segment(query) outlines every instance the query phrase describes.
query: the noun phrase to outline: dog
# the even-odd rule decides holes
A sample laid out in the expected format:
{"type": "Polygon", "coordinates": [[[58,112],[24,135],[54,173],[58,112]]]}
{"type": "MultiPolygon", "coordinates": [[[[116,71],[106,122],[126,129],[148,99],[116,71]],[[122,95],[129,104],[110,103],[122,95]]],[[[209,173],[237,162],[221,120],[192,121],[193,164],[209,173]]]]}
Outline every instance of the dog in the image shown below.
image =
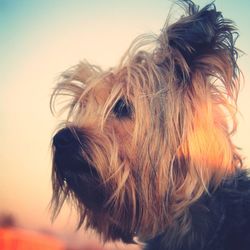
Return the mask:
{"type": "Polygon", "coordinates": [[[52,178],[53,195],[51,200],[54,219],[58,214],[66,199],[75,205],[79,215],[79,227],[83,226],[87,229],[94,229],[104,241],[112,241],[121,240],[126,243],[142,244],[144,250],[245,250],[250,248],[250,184],[248,172],[243,165],[243,158],[238,147],[232,142],[232,136],[237,128],[237,99],[240,86],[241,72],[237,64],[239,51],[235,46],[238,33],[233,22],[224,18],[213,3],[201,8],[190,0],[181,0],[176,3],[184,10],[184,15],[171,25],[168,18],[159,36],[141,35],[134,41],[117,66],[106,71],[85,61],[78,64],[63,73],[54,90],[51,99],[51,108],[54,113],[59,103],[66,98],[66,102],[63,108],[67,115],[64,122],[60,124],[52,139],[52,153],[53,157],[52,178]]]}

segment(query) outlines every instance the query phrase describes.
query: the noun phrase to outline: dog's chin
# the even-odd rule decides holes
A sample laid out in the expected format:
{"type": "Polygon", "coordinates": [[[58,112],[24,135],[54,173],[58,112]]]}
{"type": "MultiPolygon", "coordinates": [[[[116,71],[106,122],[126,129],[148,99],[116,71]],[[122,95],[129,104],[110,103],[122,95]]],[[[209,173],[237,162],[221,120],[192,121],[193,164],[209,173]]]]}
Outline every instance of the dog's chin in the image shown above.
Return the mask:
{"type": "Polygon", "coordinates": [[[115,227],[114,228],[115,232],[112,238],[115,240],[123,240],[121,241],[127,244],[136,244],[136,241],[134,239],[134,235],[128,232],[129,233],[122,232],[119,228],[115,227]]]}
{"type": "MultiPolygon", "coordinates": [[[[60,156],[56,154],[54,156],[55,159],[54,170],[56,174],[57,182],[63,183],[63,189],[67,190],[67,194],[76,201],[76,206],[79,206],[80,218],[82,215],[82,206],[87,212],[84,216],[90,214],[95,217],[91,223],[91,227],[97,229],[95,230],[100,231],[100,225],[105,216],[106,218],[105,211],[108,209],[105,205],[106,198],[105,187],[101,183],[98,175],[94,167],[89,165],[86,161],[78,159],[77,163],[66,166],[65,163],[67,161],[59,161],[60,156]],[[77,167],[78,163],[80,165],[77,167]]],[[[124,230],[122,225],[115,224],[111,221],[107,220],[106,222],[109,229],[108,235],[104,236],[108,240],[120,240],[128,244],[136,244],[133,238],[134,236],[131,232],[127,232],[124,230]]],[[[58,189],[53,191],[58,192],[58,189]]]]}
{"type": "MultiPolygon", "coordinates": [[[[134,243],[134,233],[129,224],[129,215],[128,211],[129,207],[129,202],[124,203],[124,208],[122,208],[122,219],[113,215],[114,210],[112,203],[108,203],[113,193],[110,183],[103,181],[100,176],[95,167],[84,157],[88,152],[87,143],[88,138],[74,128],[74,132],[78,134],[76,138],[75,135],[70,129],[64,128],[57,133],[53,139],[53,173],[52,171],[53,189],[55,202],[60,204],[60,200],[67,198],[72,199],[79,213],[79,227],[85,222],[86,228],[92,228],[102,235],[105,241],[114,240],[120,240],[126,243],[134,243]],[[124,216],[126,212],[128,216],[124,216]]],[[[88,159],[92,157],[87,155],[88,159]]]]}
{"type": "Polygon", "coordinates": [[[94,212],[101,209],[104,205],[105,199],[105,193],[96,169],[92,166],[84,159],[78,155],[73,154],[71,153],[67,154],[67,152],[61,152],[55,149],[54,156],[54,167],[56,182],[66,185],[67,190],[81,203],[87,208],[94,212]]]}

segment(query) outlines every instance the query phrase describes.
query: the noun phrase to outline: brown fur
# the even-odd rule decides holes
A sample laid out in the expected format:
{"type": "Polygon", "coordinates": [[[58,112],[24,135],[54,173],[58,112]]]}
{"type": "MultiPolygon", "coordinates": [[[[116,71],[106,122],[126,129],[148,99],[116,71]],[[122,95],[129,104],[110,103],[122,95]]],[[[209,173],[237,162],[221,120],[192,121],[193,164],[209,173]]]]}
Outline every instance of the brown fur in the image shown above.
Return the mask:
{"type": "MultiPolygon", "coordinates": [[[[239,70],[236,63],[237,51],[234,46],[236,31],[231,22],[223,18],[213,5],[206,6],[202,11],[216,11],[216,31],[213,38],[200,47],[185,38],[185,29],[202,17],[201,13],[191,1],[181,1],[187,13],[175,23],[169,25],[169,19],[159,36],[144,35],[137,38],[123,57],[118,66],[106,71],[84,61],[64,73],[52,96],[51,105],[53,110],[60,97],[67,98],[67,120],[60,126],[69,128],[79,143],[77,157],[82,157],[83,168],[88,168],[88,178],[83,177],[84,173],[72,173],[69,175],[79,175],[81,182],[74,184],[65,177],[55,159],[52,171],[54,216],[58,214],[66,197],[75,202],[80,216],[79,227],[85,221],[85,228],[94,228],[106,240],[122,239],[130,243],[135,235],[142,240],[153,237],[170,227],[178,227],[179,234],[185,234],[189,228],[189,206],[200,198],[209,186],[216,188],[224,178],[241,166],[241,158],[236,147],[230,138],[237,127],[235,115],[237,110],[236,104],[239,87],[239,70]],[[113,112],[119,101],[128,108],[122,111],[128,114],[121,116],[113,112]]],[[[57,149],[54,145],[52,151],[56,154],[57,149]]]]}

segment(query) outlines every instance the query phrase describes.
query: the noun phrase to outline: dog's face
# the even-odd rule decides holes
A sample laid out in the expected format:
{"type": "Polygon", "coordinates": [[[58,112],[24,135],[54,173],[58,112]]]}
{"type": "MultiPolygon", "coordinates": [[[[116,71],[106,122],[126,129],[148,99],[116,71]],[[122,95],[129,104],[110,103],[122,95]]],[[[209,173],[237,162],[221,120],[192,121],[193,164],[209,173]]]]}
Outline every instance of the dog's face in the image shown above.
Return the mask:
{"type": "Polygon", "coordinates": [[[107,240],[121,239],[126,242],[132,242],[135,235],[143,239],[152,237],[169,227],[182,226],[183,232],[188,224],[188,206],[200,197],[209,184],[218,185],[225,175],[233,171],[240,160],[239,156],[230,138],[228,116],[235,125],[234,117],[235,105],[238,90],[236,58],[237,54],[233,42],[234,30],[230,22],[224,20],[220,13],[216,11],[214,5],[209,5],[200,11],[191,1],[183,1],[183,5],[187,8],[187,16],[182,18],[176,23],[164,28],[161,35],[156,38],[145,36],[135,42],[118,67],[104,72],[99,68],[84,62],[64,73],[52,96],[52,104],[60,96],[67,95],[70,99],[67,106],[68,117],[62,128],[53,136],[53,170],[52,174],[54,211],[56,216],[65,199],[70,198],[77,206],[80,217],[79,226],[84,222],[87,228],[93,228],[107,240]]]}
{"type": "MultiPolygon", "coordinates": [[[[65,127],[56,134],[53,139],[54,162],[53,177],[55,195],[70,194],[76,201],[80,209],[81,217],[87,216],[87,223],[90,227],[94,227],[108,239],[121,239],[126,242],[131,241],[137,229],[139,221],[148,219],[147,208],[150,199],[154,199],[156,189],[159,196],[162,195],[161,199],[165,199],[166,189],[158,181],[167,169],[162,168],[162,172],[157,171],[156,165],[165,164],[165,159],[169,162],[171,145],[165,138],[166,128],[163,120],[169,120],[164,116],[169,114],[173,115],[170,104],[178,100],[174,100],[175,94],[169,95],[168,101],[162,102],[166,99],[167,91],[164,79],[156,79],[162,77],[160,71],[148,60],[153,60],[147,54],[143,55],[139,53],[134,62],[130,62],[130,66],[112,70],[108,72],[97,72],[95,67],[83,62],[75,68],[71,76],[58,85],[56,95],[70,91],[72,98],[69,109],[69,118],[65,127]],[[144,176],[144,171],[149,171],[147,175],[144,176]],[[146,72],[151,70],[150,75],[146,72]],[[169,106],[169,111],[165,110],[169,106]]],[[[156,208],[156,204],[152,204],[156,213],[160,212],[161,208],[156,208]]],[[[178,116],[169,118],[174,123],[178,116]]],[[[160,220],[156,216],[152,220],[160,220]]],[[[157,226],[162,222],[158,221],[157,226]]]]}

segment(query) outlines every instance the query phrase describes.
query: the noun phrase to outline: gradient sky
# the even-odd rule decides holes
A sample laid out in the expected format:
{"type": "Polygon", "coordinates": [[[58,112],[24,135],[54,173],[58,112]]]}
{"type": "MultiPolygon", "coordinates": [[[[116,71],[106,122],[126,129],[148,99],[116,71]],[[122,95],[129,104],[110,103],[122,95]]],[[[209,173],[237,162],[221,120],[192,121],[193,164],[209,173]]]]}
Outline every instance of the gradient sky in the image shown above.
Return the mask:
{"type": "MultiPolygon", "coordinates": [[[[0,152],[0,211],[10,212],[17,215],[19,221],[31,227],[44,227],[50,225],[48,208],[47,206],[51,196],[50,177],[50,139],[57,121],[49,112],[49,97],[58,75],[64,70],[85,58],[92,63],[107,67],[115,65],[130,43],[137,35],[147,32],[153,32],[158,33],[164,23],[171,2],[166,0],[129,0],[123,1],[81,0],[0,0],[0,115],[1,119],[0,130],[1,147],[0,152]]],[[[249,16],[250,0],[216,0],[217,8],[223,12],[225,16],[234,20],[241,33],[237,45],[247,54],[239,58],[239,64],[245,76],[245,84],[239,96],[239,108],[241,112],[239,131],[235,139],[238,145],[243,148],[243,152],[247,158],[246,162],[250,166],[250,98],[249,47],[250,41],[249,16]]],[[[55,224],[55,228],[66,230],[71,230],[68,225],[72,220],[67,209],[64,209],[64,213],[55,224]]],[[[210,1],[198,0],[197,3],[204,5],[210,1]]]]}

